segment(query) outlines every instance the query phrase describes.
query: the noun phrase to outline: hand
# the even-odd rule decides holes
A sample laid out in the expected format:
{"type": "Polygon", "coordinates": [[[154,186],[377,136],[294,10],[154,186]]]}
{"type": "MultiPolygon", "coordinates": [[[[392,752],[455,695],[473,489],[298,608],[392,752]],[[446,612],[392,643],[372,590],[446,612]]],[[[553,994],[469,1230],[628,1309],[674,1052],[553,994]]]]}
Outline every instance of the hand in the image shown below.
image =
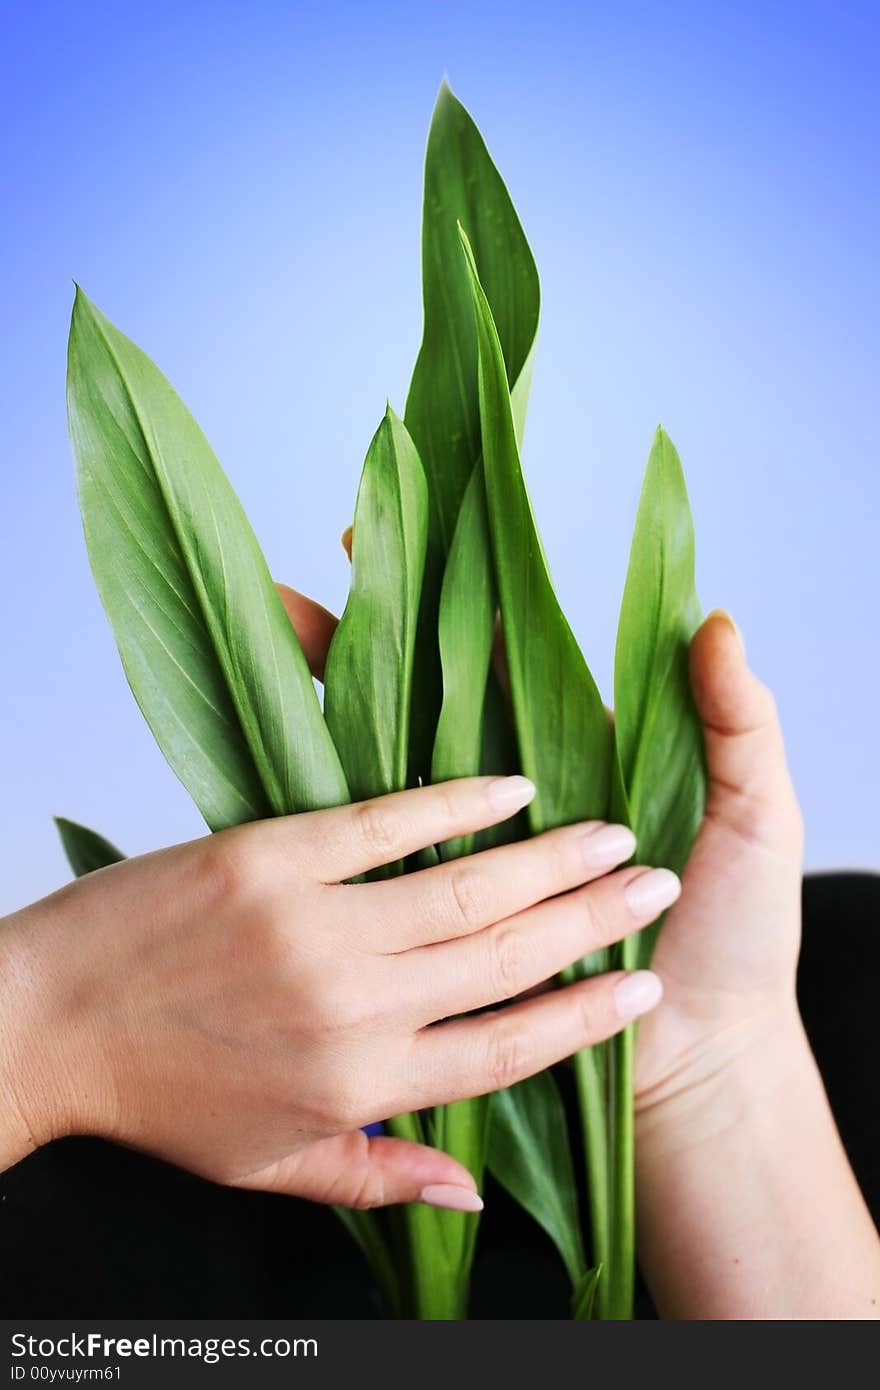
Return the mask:
{"type": "Polygon", "coordinates": [[[453,1018],[517,995],[582,955],[645,924],[627,900],[627,888],[645,869],[606,872],[630,856],[633,838],[622,827],[578,826],[395,879],[349,885],[342,881],[438,842],[502,821],[527,802],[533,789],[523,778],[474,778],[331,810],[252,824],[100,870],[0,924],[2,979],[10,981],[0,1018],[0,1134],[10,1159],[58,1135],[87,1132],[136,1146],[217,1181],[361,1207],[417,1199],[472,1210],[480,1206],[471,1175],[449,1156],[421,1146],[359,1132],[367,1122],[507,1086],[614,1032],[658,1000],[660,988],[652,974],[613,974],[489,1013],[453,1018]]]}
{"type": "Polygon", "coordinates": [[[800,932],[802,827],[772,696],[749,671],[739,634],[725,614],[709,616],[692,641],[692,683],[705,734],[709,781],[706,815],[683,878],[683,893],[660,931],[654,962],[666,988],[663,1007],[642,1023],[637,1040],[636,1179],[640,1262],[660,1317],[695,1319],[876,1319],[880,1294],[880,1243],[843,1149],[796,1007],[795,978],[800,932]]]}
{"type": "MultiPolygon", "coordinates": [[[[770,1036],[801,1037],[794,990],[800,931],[803,826],[786,762],[784,745],[773,696],[748,669],[742,637],[727,613],[714,613],[707,618],[693,640],[691,651],[692,686],[704,729],[709,779],[706,815],[684,876],[682,898],[669,913],[659,937],[653,963],[664,984],[664,1005],[641,1024],[637,1052],[637,1110],[644,1113],[677,1093],[686,1093],[703,1077],[714,1077],[723,1059],[761,1048],[770,1036]]],[[[337,620],[291,590],[279,587],[285,607],[318,674],[337,620]]],[[[494,656],[496,671],[505,690],[508,682],[502,635],[499,629],[494,656]]],[[[351,558],[351,527],[344,532],[341,543],[351,558]]]]}
{"type": "Polygon", "coordinates": [[[637,1050],[637,1109],[644,1114],[677,1097],[692,1096],[731,1059],[766,1048],[772,1038],[799,1030],[795,997],[795,976],[800,937],[802,821],[786,763],[782,734],[772,695],[749,670],[740,633],[725,613],[708,617],[693,639],[691,651],[692,686],[704,729],[709,783],[705,817],[683,877],[682,898],[669,913],[658,938],[653,964],[664,982],[664,1006],[640,1027],[637,1050]]]}

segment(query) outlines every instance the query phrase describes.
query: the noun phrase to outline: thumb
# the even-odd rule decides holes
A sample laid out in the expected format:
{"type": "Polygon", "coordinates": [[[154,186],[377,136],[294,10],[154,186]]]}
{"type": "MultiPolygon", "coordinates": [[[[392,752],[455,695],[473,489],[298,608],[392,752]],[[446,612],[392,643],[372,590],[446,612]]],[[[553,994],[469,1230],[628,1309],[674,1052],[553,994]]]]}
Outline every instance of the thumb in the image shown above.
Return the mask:
{"type": "Polygon", "coordinates": [[[787,837],[799,815],[788,771],[782,732],[773,695],[749,669],[742,636],[728,613],[718,610],[708,615],[691,641],[690,670],[694,699],[703,725],[709,783],[709,809],[712,815],[748,836],[778,840],[780,833],[787,837]]]}
{"type": "Polygon", "coordinates": [[[429,1205],[465,1212],[481,1211],[483,1205],[471,1173],[449,1155],[413,1142],[383,1136],[369,1137],[360,1130],[315,1142],[238,1182],[239,1186],[293,1195],[313,1201],[363,1209],[421,1201],[429,1205]]]}
{"type": "Polygon", "coordinates": [[[326,657],[338,620],[321,605],[282,583],[276,583],[276,588],[308,662],[311,673],[319,680],[323,680],[326,657]]]}

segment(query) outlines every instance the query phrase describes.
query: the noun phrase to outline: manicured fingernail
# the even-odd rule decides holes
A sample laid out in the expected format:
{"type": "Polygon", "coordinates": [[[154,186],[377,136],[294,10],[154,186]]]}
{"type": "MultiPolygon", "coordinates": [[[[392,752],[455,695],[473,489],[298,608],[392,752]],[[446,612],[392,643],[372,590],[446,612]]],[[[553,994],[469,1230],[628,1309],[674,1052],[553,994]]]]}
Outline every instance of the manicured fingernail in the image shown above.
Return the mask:
{"type": "Polygon", "coordinates": [[[528,778],[518,775],[494,779],[487,788],[487,797],[491,807],[498,811],[512,812],[525,806],[533,799],[536,789],[534,785],[528,778]]]}
{"type": "Polygon", "coordinates": [[[630,882],[625,889],[624,894],[629,909],[636,918],[649,921],[677,900],[681,891],[681,882],[671,870],[660,868],[650,870],[630,882]]]}
{"type": "Polygon", "coordinates": [[[609,867],[619,864],[630,858],[635,851],[636,839],[632,831],[625,826],[613,824],[597,826],[584,836],[582,843],[582,852],[584,861],[588,867],[598,869],[609,867]]]}
{"type": "Polygon", "coordinates": [[[614,990],[616,1009],[621,1020],[628,1021],[649,1011],[657,1005],[662,997],[663,989],[661,981],[652,971],[642,970],[630,973],[618,982],[614,990]]]}
{"type": "Polygon", "coordinates": [[[744,654],[746,650],[743,636],[741,630],[735,620],[727,610],[718,608],[713,610],[706,617],[725,621],[735,633],[744,654]]]}
{"type": "Polygon", "coordinates": [[[420,1191],[419,1200],[427,1205],[449,1210],[471,1213],[482,1211],[484,1204],[482,1198],[473,1190],[450,1184],[436,1184],[427,1186],[420,1191]]]}

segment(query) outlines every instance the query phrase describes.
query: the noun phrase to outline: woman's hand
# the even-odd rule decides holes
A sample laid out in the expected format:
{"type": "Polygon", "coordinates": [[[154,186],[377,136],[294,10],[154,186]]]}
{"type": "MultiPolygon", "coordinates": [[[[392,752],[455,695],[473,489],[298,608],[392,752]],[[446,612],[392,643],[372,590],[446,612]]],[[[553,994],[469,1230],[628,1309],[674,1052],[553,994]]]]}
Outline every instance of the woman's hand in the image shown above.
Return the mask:
{"type": "Polygon", "coordinates": [[[648,875],[643,868],[607,873],[631,855],[633,838],[623,827],[576,826],[395,879],[349,884],[344,881],[418,850],[506,819],[531,799],[532,785],[518,777],[468,779],[332,810],[249,825],[99,870],[0,924],[4,988],[0,1013],[0,1109],[7,1164],[38,1143],[69,1133],[94,1133],[138,1147],[217,1181],[358,1206],[417,1200],[472,1210],[480,1206],[471,1175],[450,1157],[415,1144],[360,1133],[367,1122],[505,1087],[614,1032],[657,1002],[661,988],[651,973],[613,974],[490,1012],[455,1018],[520,994],[579,957],[644,925],[647,918],[631,889],[648,875]]]}
{"type": "Polygon", "coordinates": [[[725,614],[710,615],[692,641],[692,685],[704,727],[709,783],[706,815],[683,878],[683,893],[661,930],[653,962],[666,988],[663,1007],[641,1024],[637,1045],[636,1159],[640,1259],[661,1316],[692,1319],[875,1319],[880,1313],[880,1244],[842,1147],[798,1014],[794,985],[800,933],[802,827],[772,696],[749,671],[739,633],[725,614]]]}
{"type": "Polygon", "coordinates": [[[708,617],[694,638],[691,650],[692,686],[704,729],[709,785],[705,818],[683,877],[683,894],[662,925],[653,962],[665,985],[664,1007],[639,1029],[637,1060],[637,1108],[645,1115],[677,1097],[687,1107],[727,1061],[754,1049],[773,1048],[777,1040],[800,1028],[794,993],[800,934],[803,824],[786,763],[783,739],[772,695],[749,670],[740,633],[726,613],[708,617]]]}

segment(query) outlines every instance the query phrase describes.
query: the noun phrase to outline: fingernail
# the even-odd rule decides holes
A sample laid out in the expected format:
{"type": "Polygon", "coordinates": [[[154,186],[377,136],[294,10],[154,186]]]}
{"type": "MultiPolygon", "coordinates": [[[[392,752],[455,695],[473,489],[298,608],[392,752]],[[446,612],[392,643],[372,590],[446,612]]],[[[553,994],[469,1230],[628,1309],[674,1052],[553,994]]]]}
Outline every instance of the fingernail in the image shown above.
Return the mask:
{"type": "Polygon", "coordinates": [[[621,1020],[628,1021],[648,1012],[661,1001],[663,990],[661,979],[651,971],[641,970],[628,974],[614,988],[616,1009],[621,1020]]]}
{"type": "Polygon", "coordinates": [[[487,797],[490,805],[494,810],[512,812],[525,806],[534,798],[536,787],[528,778],[518,775],[494,779],[487,788],[487,797]]]}
{"type": "Polygon", "coordinates": [[[485,1204],[478,1193],[470,1189],[450,1184],[436,1184],[427,1186],[420,1191],[419,1200],[430,1206],[450,1210],[471,1213],[482,1211],[485,1204]]]}
{"type": "Polygon", "coordinates": [[[725,621],[734,632],[738,640],[744,655],[746,650],[743,636],[741,630],[735,620],[727,610],[718,608],[711,611],[707,616],[707,620],[711,618],[725,621]]]}
{"type": "Polygon", "coordinates": [[[636,839],[632,831],[627,826],[613,824],[599,826],[590,831],[582,840],[582,852],[584,861],[588,867],[597,869],[617,865],[630,858],[635,851],[636,839]]]}
{"type": "Polygon", "coordinates": [[[677,900],[681,891],[680,881],[676,874],[665,868],[651,869],[630,882],[624,892],[625,899],[630,910],[635,917],[649,921],[677,900]]]}

